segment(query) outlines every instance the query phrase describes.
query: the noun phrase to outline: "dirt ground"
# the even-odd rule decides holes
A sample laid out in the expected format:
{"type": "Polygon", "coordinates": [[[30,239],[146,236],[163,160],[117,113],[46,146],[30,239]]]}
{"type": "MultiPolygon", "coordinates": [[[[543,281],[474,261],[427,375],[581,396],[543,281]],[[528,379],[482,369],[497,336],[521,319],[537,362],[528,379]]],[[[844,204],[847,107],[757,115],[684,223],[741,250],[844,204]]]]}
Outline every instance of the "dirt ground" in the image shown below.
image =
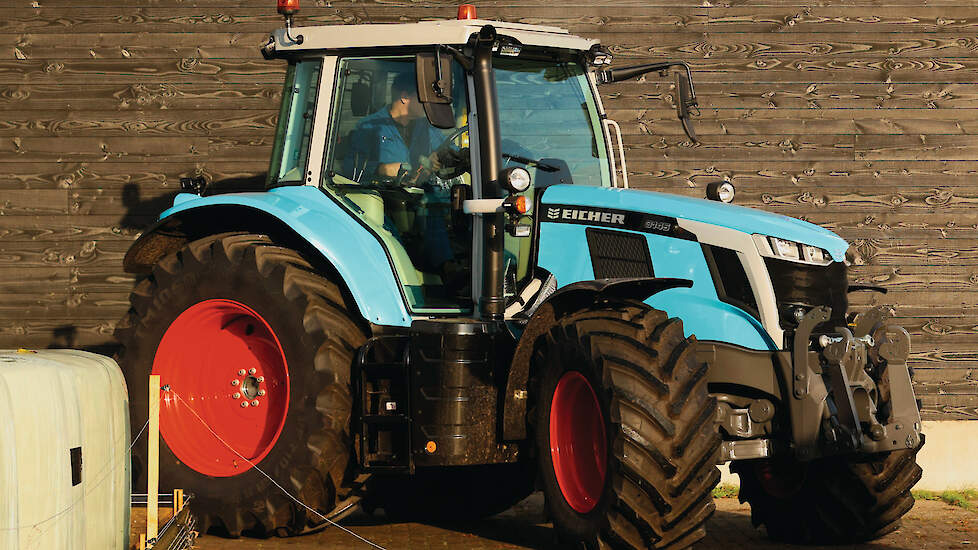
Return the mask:
{"type": "MultiPolygon", "coordinates": [[[[424,550],[440,548],[463,549],[555,549],[552,527],[544,522],[542,495],[535,494],[507,512],[479,522],[435,525],[412,523],[388,523],[381,514],[374,518],[363,515],[352,516],[343,522],[344,526],[386,549],[424,550]]],[[[900,530],[872,543],[840,547],[797,547],[812,550],[832,548],[836,550],[947,550],[978,549],[978,514],[937,501],[919,501],[905,517],[900,530]]],[[[786,548],[766,539],[763,530],[757,530],[750,523],[748,506],[739,504],[734,498],[717,499],[717,511],[707,526],[707,538],[696,546],[696,550],[742,550],[786,548]]],[[[334,527],[317,534],[289,539],[224,539],[212,536],[202,537],[195,547],[201,550],[330,550],[372,548],[334,527]]]]}

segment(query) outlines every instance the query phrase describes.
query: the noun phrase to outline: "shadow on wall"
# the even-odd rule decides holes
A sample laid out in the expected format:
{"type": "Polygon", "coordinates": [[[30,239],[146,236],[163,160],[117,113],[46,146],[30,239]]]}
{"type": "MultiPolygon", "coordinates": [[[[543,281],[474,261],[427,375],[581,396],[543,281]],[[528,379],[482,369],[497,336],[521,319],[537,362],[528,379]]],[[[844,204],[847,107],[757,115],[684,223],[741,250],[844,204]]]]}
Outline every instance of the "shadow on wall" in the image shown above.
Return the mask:
{"type": "MultiPolygon", "coordinates": [[[[126,210],[119,223],[120,228],[129,234],[146,230],[157,221],[161,213],[172,206],[175,197],[180,191],[174,191],[147,198],[143,198],[139,185],[131,183],[124,186],[121,193],[121,201],[126,210]]],[[[79,328],[71,323],[52,328],[51,338],[47,345],[47,349],[79,349],[112,357],[119,350],[119,345],[109,336],[108,341],[89,345],[79,345],[79,328]]],[[[225,193],[265,191],[266,173],[253,175],[223,179],[206,184],[201,194],[206,197],[225,193]]],[[[114,266],[122,273],[122,265],[114,266]]],[[[141,281],[141,276],[134,281],[134,285],[141,281]]],[[[107,323],[118,319],[104,319],[107,323]]],[[[118,316],[122,316],[125,311],[119,311],[118,316]]]]}
{"type": "Polygon", "coordinates": [[[123,186],[121,198],[126,211],[120,222],[121,228],[125,230],[143,230],[153,224],[161,213],[172,205],[174,198],[179,192],[171,192],[148,199],[142,199],[139,184],[130,183],[123,186]]]}
{"type": "Polygon", "coordinates": [[[118,343],[113,340],[109,342],[86,346],[76,346],[78,328],[73,325],[62,325],[53,329],[52,334],[52,339],[47,348],[50,349],[75,349],[103,355],[113,357],[120,347],[118,343]]]}

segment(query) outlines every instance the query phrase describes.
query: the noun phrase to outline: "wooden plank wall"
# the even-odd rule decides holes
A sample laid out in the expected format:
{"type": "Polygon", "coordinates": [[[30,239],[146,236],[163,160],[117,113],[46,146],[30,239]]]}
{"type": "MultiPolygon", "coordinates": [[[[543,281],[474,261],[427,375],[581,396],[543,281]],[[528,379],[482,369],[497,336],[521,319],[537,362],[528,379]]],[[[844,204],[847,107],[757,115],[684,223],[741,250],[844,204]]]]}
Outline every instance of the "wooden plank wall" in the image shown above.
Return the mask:
{"type": "MultiPolygon", "coordinates": [[[[693,65],[702,111],[697,127],[703,142],[694,146],[682,134],[672,109],[673,85],[652,79],[609,86],[603,94],[613,117],[623,124],[632,186],[701,196],[707,182],[725,178],[738,186],[738,202],[804,218],[830,228],[858,244],[863,263],[852,271],[854,281],[887,287],[886,297],[861,295],[859,304],[891,303],[913,336],[913,360],[928,419],[978,419],[978,212],[978,90],[978,9],[971,0],[592,0],[540,1],[497,0],[478,2],[481,17],[562,26],[578,34],[598,37],[615,52],[618,65],[681,57],[693,65]]],[[[120,270],[122,256],[133,239],[169,204],[181,176],[202,174],[215,179],[265,171],[283,64],[263,61],[256,48],[280,21],[271,2],[228,0],[37,0],[3,3],[0,28],[0,346],[74,346],[108,350],[113,326],[125,309],[133,278],[120,270]]],[[[298,20],[303,24],[394,22],[454,16],[455,2],[398,0],[306,1],[298,20]]]]}

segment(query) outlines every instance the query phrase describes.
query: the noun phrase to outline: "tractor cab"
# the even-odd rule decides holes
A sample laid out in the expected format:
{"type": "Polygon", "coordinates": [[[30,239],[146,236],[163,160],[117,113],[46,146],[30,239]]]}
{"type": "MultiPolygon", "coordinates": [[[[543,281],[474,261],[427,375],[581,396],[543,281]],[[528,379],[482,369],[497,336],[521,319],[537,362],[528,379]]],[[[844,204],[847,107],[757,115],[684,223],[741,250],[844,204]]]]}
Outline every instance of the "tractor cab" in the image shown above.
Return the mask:
{"type": "MultiPolygon", "coordinates": [[[[538,191],[554,184],[601,187],[628,187],[623,155],[612,148],[609,130],[618,126],[606,119],[595,86],[605,73],[595,72],[611,59],[596,41],[572,36],[562,29],[478,20],[470,8],[462,8],[458,19],[399,25],[365,25],[282,29],[273,34],[263,51],[267,57],[285,58],[289,64],[268,186],[311,185],[325,192],[381,240],[394,266],[407,305],[413,315],[478,315],[476,303],[492,304],[490,315],[501,317],[527,287],[536,292],[542,283],[533,276],[533,211],[538,191]],[[527,188],[508,190],[496,175],[512,171],[529,182],[527,188]],[[487,265],[483,252],[495,248],[503,267],[487,265]],[[527,211],[500,203],[511,194],[527,211]],[[475,67],[479,48],[485,50],[483,68],[475,67]],[[493,226],[493,236],[486,240],[486,226],[493,226]],[[621,177],[616,169],[615,157],[620,159],[621,177]]],[[[522,311],[520,306],[509,309],[510,317],[522,311]]]]}

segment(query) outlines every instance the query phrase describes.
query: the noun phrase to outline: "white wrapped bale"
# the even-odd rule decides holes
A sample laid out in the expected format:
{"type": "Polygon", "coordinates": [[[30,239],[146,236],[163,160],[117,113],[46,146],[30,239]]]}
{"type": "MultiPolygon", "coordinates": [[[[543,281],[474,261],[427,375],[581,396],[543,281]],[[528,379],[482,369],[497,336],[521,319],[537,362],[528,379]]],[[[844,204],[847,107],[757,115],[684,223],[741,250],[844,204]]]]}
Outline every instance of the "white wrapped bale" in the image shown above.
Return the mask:
{"type": "Polygon", "coordinates": [[[67,550],[122,550],[128,547],[130,486],[129,453],[130,434],[127,389],[118,365],[107,357],[75,350],[45,350],[35,351],[0,351],[0,548],[7,550],[62,549],[67,550]]]}

